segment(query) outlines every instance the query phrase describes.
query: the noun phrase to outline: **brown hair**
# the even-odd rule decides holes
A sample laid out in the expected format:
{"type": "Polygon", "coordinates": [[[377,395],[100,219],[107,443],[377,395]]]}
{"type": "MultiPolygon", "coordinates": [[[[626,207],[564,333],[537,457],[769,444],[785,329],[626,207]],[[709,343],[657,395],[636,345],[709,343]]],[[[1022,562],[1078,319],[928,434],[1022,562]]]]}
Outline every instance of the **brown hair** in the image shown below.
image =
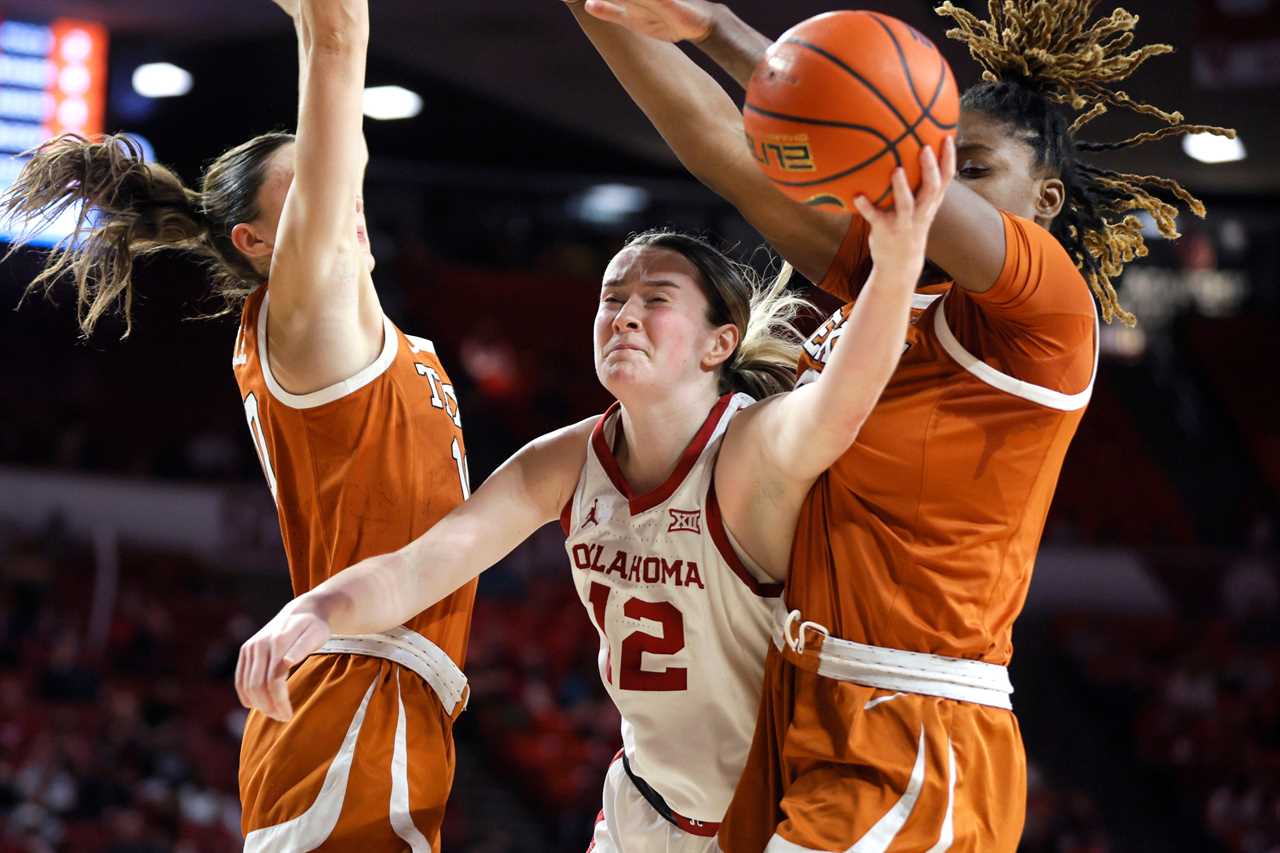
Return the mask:
{"type": "Polygon", "coordinates": [[[1204,204],[1175,181],[1160,176],[1127,174],[1095,167],[1080,160],[1078,154],[1127,148],[1174,135],[1204,132],[1234,138],[1235,130],[1184,123],[1183,116],[1133,99],[1116,87],[1149,58],[1172,52],[1170,45],[1154,44],[1130,50],[1138,17],[1121,8],[1089,24],[1095,0],[989,0],[987,21],[947,1],[936,9],[937,14],[952,18],[957,26],[946,35],[965,44],[983,70],[983,82],[965,92],[961,107],[976,110],[1027,132],[1039,164],[1064,180],[1067,202],[1050,229],[1079,265],[1100,303],[1104,320],[1134,325],[1135,317],[1121,306],[1112,280],[1120,275],[1128,262],[1147,253],[1138,211],[1151,215],[1164,238],[1177,239],[1177,207],[1151,193],[1162,189],[1197,216],[1205,216],[1204,204]],[[1113,106],[1160,120],[1165,126],[1115,142],[1100,143],[1077,141],[1074,134],[1113,106]]]}
{"type": "Polygon", "coordinates": [[[656,229],[633,235],[625,247],[658,247],[678,252],[698,270],[701,285],[709,303],[707,320],[713,327],[731,323],[738,328],[740,336],[736,351],[721,369],[720,393],[743,392],[758,400],[794,388],[803,338],[792,323],[801,310],[814,308],[811,303],[786,291],[793,269],[785,263],[773,283],[767,286],[757,285],[757,275],[751,267],[735,262],[704,239],[674,230],[656,229]]]}
{"type": "Polygon", "coordinates": [[[52,250],[41,273],[29,284],[25,295],[36,289],[48,290],[66,274],[74,281],[77,293],[77,314],[82,333],[88,337],[101,317],[118,304],[126,322],[125,336],[129,335],[134,288],[132,270],[134,259],[169,249],[185,251],[205,263],[211,276],[213,293],[225,302],[215,317],[232,311],[265,279],[233,245],[230,232],[236,224],[255,220],[261,213],[258,198],[272,154],[295,139],[291,134],[275,133],[260,136],[224,153],[206,169],[200,193],[188,188],[173,171],[160,164],[145,162],[138,144],[126,135],[109,135],[95,142],[73,134],[59,136],[35,149],[16,180],[0,199],[0,217],[23,223],[46,223],[79,206],[74,232],[52,250]]]}

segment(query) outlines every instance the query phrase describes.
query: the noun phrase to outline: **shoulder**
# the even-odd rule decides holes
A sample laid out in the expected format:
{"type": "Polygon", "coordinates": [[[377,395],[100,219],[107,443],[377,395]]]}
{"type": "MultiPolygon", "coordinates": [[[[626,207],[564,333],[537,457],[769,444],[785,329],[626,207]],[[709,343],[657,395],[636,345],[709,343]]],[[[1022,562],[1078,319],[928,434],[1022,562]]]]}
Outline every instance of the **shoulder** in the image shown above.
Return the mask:
{"type": "Polygon", "coordinates": [[[1058,312],[1094,315],[1092,296],[1081,272],[1068,251],[1050,231],[1034,222],[1001,210],[1005,231],[1006,248],[1004,266],[994,286],[979,298],[988,303],[1004,303],[1004,307],[1016,307],[1024,302],[1046,301],[1058,312]]]}
{"type": "Polygon", "coordinates": [[[769,463],[768,437],[778,429],[785,410],[785,402],[794,391],[776,394],[741,408],[735,414],[726,431],[717,462],[717,474],[722,477],[727,476],[734,477],[747,476],[749,472],[760,473],[760,465],[769,463]]]}
{"type": "Polygon", "coordinates": [[[768,421],[775,416],[782,402],[786,400],[791,391],[778,393],[760,400],[750,400],[739,407],[735,412],[726,432],[726,440],[733,435],[743,435],[760,428],[761,424],[768,421]]]}
{"type": "Polygon", "coordinates": [[[519,451],[491,478],[496,481],[503,472],[515,477],[514,486],[545,513],[548,519],[556,517],[571,498],[577,486],[586,458],[592,430],[598,418],[590,418],[543,435],[530,442],[519,451]]]}
{"type": "Polygon", "coordinates": [[[575,479],[585,460],[592,432],[600,417],[594,416],[543,435],[527,444],[517,455],[525,460],[526,471],[537,476],[544,476],[557,474],[566,475],[572,474],[575,479]]]}
{"type": "Polygon", "coordinates": [[[536,441],[545,442],[547,447],[558,452],[585,452],[585,448],[600,417],[596,415],[546,434],[536,441]]]}

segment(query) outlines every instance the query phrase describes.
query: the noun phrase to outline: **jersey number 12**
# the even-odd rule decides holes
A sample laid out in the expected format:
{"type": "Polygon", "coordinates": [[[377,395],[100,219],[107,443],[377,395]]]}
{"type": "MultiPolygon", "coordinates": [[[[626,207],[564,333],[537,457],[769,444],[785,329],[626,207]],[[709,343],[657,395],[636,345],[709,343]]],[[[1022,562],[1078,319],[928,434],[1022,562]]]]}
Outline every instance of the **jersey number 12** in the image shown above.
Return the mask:
{"type": "MultiPolygon", "coordinates": [[[[652,602],[633,597],[626,601],[622,611],[627,618],[637,620],[643,619],[659,623],[663,630],[660,636],[637,630],[622,641],[618,685],[622,690],[653,691],[683,691],[687,689],[687,667],[669,667],[656,673],[642,669],[643,654],[670,655],[679,653],[685,646],[683,619],[681,612],[667,601],[652,602]]],[[[611,587],[593,581],[589,596],[598,627],[607,640],[606,625],[607,603],[612,591],[611,587]]],[[[613,681],[613,669],[611,661],[607,666],[606,679],[613,681]]]]}

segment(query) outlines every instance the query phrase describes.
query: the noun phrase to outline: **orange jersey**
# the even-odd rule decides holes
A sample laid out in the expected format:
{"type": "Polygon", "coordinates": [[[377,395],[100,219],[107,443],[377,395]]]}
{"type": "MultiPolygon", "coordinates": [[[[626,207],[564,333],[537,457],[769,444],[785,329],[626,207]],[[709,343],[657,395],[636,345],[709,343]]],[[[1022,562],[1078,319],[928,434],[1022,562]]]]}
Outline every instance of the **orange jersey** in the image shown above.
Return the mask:
{"type": "MultiPolygon", "coordinates": [[[[384,320],[384,345],[375,362],[350,379],[311,394],[293,395],[282,389],[271,374],[266,353],[267,287],[250,296],[244,308],[233,363],[252,437],[276,503],[294,594],[306,592],[341,570],[365,558],[397,550],[424,533],[469,496],[460,412],[454,389],[429,340],[403,334],[388,320],[384,320]]],[[[442,648],[460,668],[464,663],[476,585],[473,581],[405,624],[442,648]]]]}
{"type": "MultiPolygon", "coordinates": [[[[802,509],[795,540],[787,592],[788,606],[830,629],[833,636],[872,645],[1005,664],[1012,657],[1011,628],[1024,603],[1041,534],[1064,457],[1089,398],[1096,369],[1096,314],[1090,290],[1064,249],[1046,230],[1031,222],[1004,213],[1006,256],[1003,272],[990,290],[979,295],[951,285],[943,294],[918,294],[905,350],[897,370],[853,446],[815,484],[802,509]]],[[[869,268],[865,223],[857,217],[822,288],[846,300],[854,297],[869,268]]],[[[845,305],[807,343],[800,367],[801,382],[817,377],[840,336],[853,305],[845,305]]]]}

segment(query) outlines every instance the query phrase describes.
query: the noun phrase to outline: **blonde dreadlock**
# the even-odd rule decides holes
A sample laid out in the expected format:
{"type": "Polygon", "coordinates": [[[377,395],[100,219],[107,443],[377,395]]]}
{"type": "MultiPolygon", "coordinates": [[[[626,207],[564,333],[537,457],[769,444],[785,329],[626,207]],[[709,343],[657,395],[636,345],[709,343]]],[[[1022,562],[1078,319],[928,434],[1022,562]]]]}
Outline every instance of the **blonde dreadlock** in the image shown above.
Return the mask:
{"type": "Polygon", "coordinates": [[[1182,114],[1133,99],[1113,86],[1133,74],[1149,58],[1172,52],[1171,45],[1157,44],[1131,49],[1138,17],[1120,8],[1089,24],[1094,0],[988,0],[988,21],[946,1],[934,11],[957,23],[946,35],[965,44],[982,69],[984,82],[964,93],[963,105],[1030,128],[1038,163],[1059,173],[1067,189],[1066,205],[1051,229],[1076,260],[1100,303],[1104,319],[1134,325],[1137,320],[1121,306],[1112,282],[1132,259],[1148,254],[1137,211],[1148,212],[1165,238],[1176,239],[1178,207],[1151,193],[1150,188],[1165,191],[1201,219],[1205,214],[1204,204],[1175,181],[1162,177],[1114,172],[1079,162],[1077,153],[1123,149],[1175,135],[1206,132],[1234,139],[1235,130],[1185,123],[1182,114]],[[1076,142],[1074,134],[1113,106],[1158,119],[1167,126],[1109,143],[1076,142]],[[1052,103],[1077,113],[1071,123],[1052,103]]]}

